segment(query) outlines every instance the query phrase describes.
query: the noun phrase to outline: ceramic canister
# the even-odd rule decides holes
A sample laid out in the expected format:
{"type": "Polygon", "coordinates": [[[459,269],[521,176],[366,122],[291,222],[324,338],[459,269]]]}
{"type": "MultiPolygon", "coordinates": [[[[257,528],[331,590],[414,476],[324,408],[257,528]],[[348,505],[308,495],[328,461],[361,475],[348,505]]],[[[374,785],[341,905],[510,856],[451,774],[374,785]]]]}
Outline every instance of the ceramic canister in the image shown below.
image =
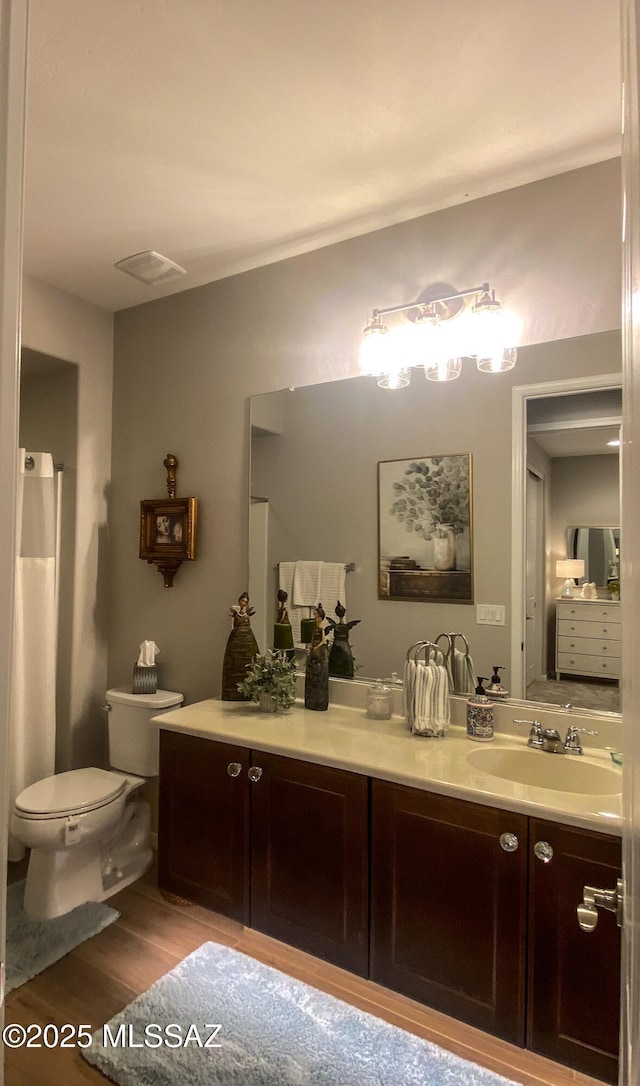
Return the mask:
{"type": "Polygon", "coordinates": [[[487,696],[478,695],[467,701],[467,737],[472,740],[484,742],[493,740],[494,735],[494,709],[492,700],[487,696]]]}

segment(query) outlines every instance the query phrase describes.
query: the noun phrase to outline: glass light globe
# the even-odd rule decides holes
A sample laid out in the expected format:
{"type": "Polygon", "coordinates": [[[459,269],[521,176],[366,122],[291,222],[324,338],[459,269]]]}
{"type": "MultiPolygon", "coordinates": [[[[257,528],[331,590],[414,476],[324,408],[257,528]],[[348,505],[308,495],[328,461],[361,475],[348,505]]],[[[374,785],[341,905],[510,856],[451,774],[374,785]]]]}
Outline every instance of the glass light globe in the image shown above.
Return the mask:
{"type": "Polygon", "coordinates": [[[462,357],[456,357],[454,358],[441,358],[435,366],[425,367],[425,375],[427,380],[441,382],[454,380],[460,376],[462,365],[462,357]]]}
{"type": "Polygon", "coordinates": [[[471,315],[473,320],[473,340],[470,347],[472,355],[476,357],[478,369],[485,372],[504,372],[510,370],[516,362],[520,328],[517,318],[511,313],[505,310],[491,297],[486,302],[482,301],[474,307],[471,315]]]}
{"type": "Polygon", "coordinates": [[[427,313],[416,320],[414,325],[416,336],[416,364],[422,365],[429,370],[442,366],[451,355],[455,353],[450,346],[451,340],[449,322],[427,313]]]}
{"type": "Polygon", "coordinates": [[[411,374],[410,368],[406,367],[400,367],[378,377],[377,383],[379,387],[387,389],[398,389],[406,387],[410,384],[411,374]]]}
{"type": "Polygon", "coordinates": [[[379,387],[390,389],[399,389],[409,385],[411,376],[411,367],[417,364],[417,346],[415,330],[413,324],[406,322],[389,327],[389,329],[384,337],[383,352],[378,355],[378,361],[380,368],[377,374],[379,387]]]}
{"type": "Polygon", "coordinates": [[[361,375],[376,376],[384,372],[385,368],[387,346],[386,341],[389,330],[376,318],[371,318],[364,331],[359,353],[359,371],[361,375]]]}

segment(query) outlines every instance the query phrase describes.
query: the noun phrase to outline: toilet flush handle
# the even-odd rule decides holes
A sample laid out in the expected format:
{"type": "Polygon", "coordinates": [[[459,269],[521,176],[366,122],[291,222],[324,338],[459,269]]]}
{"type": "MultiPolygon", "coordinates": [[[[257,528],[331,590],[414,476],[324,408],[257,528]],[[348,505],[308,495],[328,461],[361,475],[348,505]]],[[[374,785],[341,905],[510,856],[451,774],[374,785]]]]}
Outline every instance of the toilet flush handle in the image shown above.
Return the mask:
{"type": "Polygon", "coordinates": [[[106,703],[101,706],[102,710],[106,712],[110,712],[112,708],[111,704],[107,703],[106,703]]]}
{"type": "Polygon", "coordinates": [[[64,832],[65,844],[67,847],[78,843],[81,837],[80,828],[80,824],[78,820],[71,817],[68,817],[65,822],[64,832]]]}

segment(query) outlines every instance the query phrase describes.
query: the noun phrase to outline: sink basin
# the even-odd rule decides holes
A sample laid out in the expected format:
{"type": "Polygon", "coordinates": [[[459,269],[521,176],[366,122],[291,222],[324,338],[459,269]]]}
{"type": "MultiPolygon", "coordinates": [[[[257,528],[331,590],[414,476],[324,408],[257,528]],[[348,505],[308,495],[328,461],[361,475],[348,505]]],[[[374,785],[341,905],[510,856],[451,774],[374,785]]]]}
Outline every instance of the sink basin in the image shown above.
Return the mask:
{"type": "Polygon", "coordinates": [[[466,757],[467,762],[476,770],[504,779],[527,785],[574,793],[592,795],[609,795],[622,793],[622,775],[618,771],[582,760],[581,756],[553,754],[529,749],[510,749],[482,747],[469,752],[466,757]]]}

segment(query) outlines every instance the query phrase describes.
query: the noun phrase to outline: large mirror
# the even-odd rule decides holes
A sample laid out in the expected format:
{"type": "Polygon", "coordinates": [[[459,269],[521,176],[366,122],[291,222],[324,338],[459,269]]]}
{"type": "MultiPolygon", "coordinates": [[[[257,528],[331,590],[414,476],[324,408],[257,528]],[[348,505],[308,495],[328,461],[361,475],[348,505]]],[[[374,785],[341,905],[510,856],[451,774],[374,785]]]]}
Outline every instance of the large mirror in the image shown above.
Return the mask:
{"type": "MultiPolygon", "coordinates": [[[[512,656],[514,643],[524,659],[526,586],[524,505],[518,509],[522,555],[514,554],[512,514],[514,469],[528,465],[526,422],[520,434],[514,425],[513,390],[526,387],[525,405],[536,400],[535,385],[548,397],[548,386],[564,378],[577,396],[581,385],[620,371],[620,333],[614,332],[521,347],[515,369],[505,374],[483,374],[468,360],[458,381],[440,384],[425,381],[422,370],[414,370],[411,385],[401,390],[380,389],[373,378],[360,377],[252,397],[251,404],[250,592],[258,613],[254,624],[260,644],[271,645],[281,564],[313,560],[344,565],[347,620],[361,620],[350,635],[359,679],[402,675],[408,646],[421,639],[434,640],[443,632],[464,634],[470,646],[474,675],[490,677],[495,666],[503,667],[502,683],[522,700],[526,695],[526,672],[512,656]],[[473,602],[380,598],[378,528],[378,465],[382,461],[422,460],[471,454],[473,602]],[[519,576],[515,603],[511,574],[519,576]]],[[[620,523],[620,514],[594,519],[590,470],[579,472],[562,530],[549,513],[550,493],[543,501],[539,531],[545,583],[540,600],[559,596],[563,581],[551,576],[549,561],[560,550],[554,533],[562,531],[561,558],[566,556],[566,528],[581,524],[620,523]]],[[[545,662],[553,649],[551,637],[542,637],[538,675],[549,689],[534,700],[562,704],[568,699],[554,689],[554,669],[545,662]]],[[[571,699],[574,704],[588,709],[587,685],[571,699]]],[[[412,555],[416,540],[410,529],[407,533],[407,555],[412,555]]],[[[336,600],[322,600],[328,615],[332,615],[336,600]]]]}

